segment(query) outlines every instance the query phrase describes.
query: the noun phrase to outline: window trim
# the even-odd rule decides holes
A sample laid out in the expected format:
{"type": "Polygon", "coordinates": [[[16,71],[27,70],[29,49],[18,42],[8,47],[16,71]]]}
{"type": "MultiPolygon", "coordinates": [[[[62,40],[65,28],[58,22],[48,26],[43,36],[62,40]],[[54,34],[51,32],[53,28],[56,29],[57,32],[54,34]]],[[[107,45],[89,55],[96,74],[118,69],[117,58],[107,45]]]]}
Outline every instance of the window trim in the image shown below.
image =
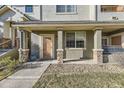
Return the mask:
{"type": "Polygon", "coordinates": [[[32,14],[34,11],[33,5],[29,5],[31,6],[32,6],[32,12],[27,12],[26,10],[26,6],[30,6],[28,5],[25,5],[25,13],[30,14],[32,14]]]}
{"type": "MultiPolygon", "coordinates": [[[[75,14],[76,16],[77,12],[77,5],[74,5],[74,12],[66,12],[68,11],[62,12],[57,12],[57,4],[56,7],[56,14],[59,15],[72,15],[73,14],[74,15],[75,14]]],[[[65,5],[66,7],[67,9],[67,5],[65,5]]]]}
{"type": "MultiPolygon", "coordinates": [[[[107,40],[107,46],[110,45],[109,38],[108,36],[104,36],[103,35],[102,40],[105,39],[107,40]]],[[[102,42],[102,45],[103,46],[106,46],[104,45],[103,44],[102,42]]]]}
{"type": "Polygon", "coordinates": [[[85,33],[84,46],[83,48],[77,48],[76,45],[76,33],[79,32],[83,32],[81,31],[68,31],[70,32],[65,32],[65,49],[86,49],[86,31],[82,31],[85,33]],[[68,33],[75,33],[75,47],[73,48],[66,47],[66,34],[68,33]]]}

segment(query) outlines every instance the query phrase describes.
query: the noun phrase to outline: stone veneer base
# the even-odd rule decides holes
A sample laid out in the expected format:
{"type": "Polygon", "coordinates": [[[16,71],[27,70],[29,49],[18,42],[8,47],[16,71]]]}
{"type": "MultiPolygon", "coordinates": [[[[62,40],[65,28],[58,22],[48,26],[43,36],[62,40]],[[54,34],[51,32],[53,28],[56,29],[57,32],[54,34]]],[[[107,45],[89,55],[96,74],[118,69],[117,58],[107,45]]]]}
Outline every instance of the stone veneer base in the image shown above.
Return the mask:
{"type": "Polygon", "coordinates": [[[63,63],[63,49],[57,49],[57,63],[63,63]]]}
{"type": "Polygon", "coordinates": [[[93,58],[94,62],[101,63],[103,63],[103,49],[93,49],[93,58]]]}
{"type": "Polygon", "coordinates": [[[19,62],[27,62],[29,57],[29,49],[21,49],[17,50],[19,51],[19,62]]]}

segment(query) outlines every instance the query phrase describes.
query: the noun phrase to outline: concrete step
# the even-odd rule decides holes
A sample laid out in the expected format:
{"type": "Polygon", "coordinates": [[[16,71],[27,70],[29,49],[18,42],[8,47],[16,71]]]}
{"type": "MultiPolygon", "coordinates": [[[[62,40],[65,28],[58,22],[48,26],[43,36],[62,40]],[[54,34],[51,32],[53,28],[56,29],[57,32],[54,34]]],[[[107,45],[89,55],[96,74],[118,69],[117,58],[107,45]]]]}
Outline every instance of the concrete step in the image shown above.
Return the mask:
{"type": "Polygon", "coordinates": [[[20,67],[25,68],[31,68],[42,67],[42,64],[44,63],[38,62],[29,62],[22,64],[22,66],[20,67]]]}

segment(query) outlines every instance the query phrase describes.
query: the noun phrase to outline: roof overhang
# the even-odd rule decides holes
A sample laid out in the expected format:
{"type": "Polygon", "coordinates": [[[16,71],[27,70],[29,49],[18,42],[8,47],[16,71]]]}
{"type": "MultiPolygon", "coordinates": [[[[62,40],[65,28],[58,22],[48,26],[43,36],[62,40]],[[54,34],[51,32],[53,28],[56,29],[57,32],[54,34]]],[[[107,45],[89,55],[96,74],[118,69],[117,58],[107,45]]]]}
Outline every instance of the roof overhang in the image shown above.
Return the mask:
{"type": "Polygon", "coordinates": [[[8,11],[8,10],[12,10],[14,12],[16,11],[14,11],[8,7],[8,6],[5,5],[1,7],[0,10],[0,15],[1,15],[8,11]]]}
{"type": "Polygon", "coordinates": [[[96,28],[100,28],[106,31],[115,30],[119,29],[124,28],[124,21],[29,21],[25,22],[13,22],[12,25],[13,27],[17,27],[25,29],[27,28],[32,31],[36,31],[47,30],[58,30],[58,28],[63,28],[63,30],[92,30],[96,28]]]}
{"type": "Polygon", "coordinates": [[[0,15],[4,14],[6,12],[9,10],[13,11],[13,12],[17,13],[17,12],[23,16],[23,18],[27,19],[25,20],[30,20],[30,18],[29,18],[24,14],[18,10],[11,7],[12,6],[2,5],[4,6],[0,7],[0,15]]]}

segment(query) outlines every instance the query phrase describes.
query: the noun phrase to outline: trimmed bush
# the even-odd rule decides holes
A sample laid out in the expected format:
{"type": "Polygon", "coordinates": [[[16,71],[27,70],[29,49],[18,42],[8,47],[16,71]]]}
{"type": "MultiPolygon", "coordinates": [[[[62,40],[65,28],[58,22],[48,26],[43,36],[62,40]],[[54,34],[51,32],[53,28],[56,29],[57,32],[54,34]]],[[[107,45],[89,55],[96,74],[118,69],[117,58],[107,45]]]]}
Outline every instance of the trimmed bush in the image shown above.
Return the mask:
{"type": "Polygon", "coordinates": [[[0,60],[2,60],[4,58],[10,57],[13,61],[13,59],[16,60],[19,58],[19,54],[17,49],[13,49],[9,51],[5,54],[1,56],[0,55],[0,60]]]}
{"type": "Polygon", "coordinates": [[[4,57],[1,61],[0,59],[0,67],[6,67],[3,69],[14,70],[19,63],[19,61],[17,60],[13,60],[9,57],[5,58],[4,57]]]}
{"type": "Polygon", "coordinates": [[[16,63],[20,63],[18,61],[19,53],[18,55],[18,50],[16,49],[14,49],[7,52],[7,53],[1,56],[0,57],[0,68],[3,68],[4,70],[4,67],[8,69],[12,68],[12,69],[18,64],[16,63]]]}

